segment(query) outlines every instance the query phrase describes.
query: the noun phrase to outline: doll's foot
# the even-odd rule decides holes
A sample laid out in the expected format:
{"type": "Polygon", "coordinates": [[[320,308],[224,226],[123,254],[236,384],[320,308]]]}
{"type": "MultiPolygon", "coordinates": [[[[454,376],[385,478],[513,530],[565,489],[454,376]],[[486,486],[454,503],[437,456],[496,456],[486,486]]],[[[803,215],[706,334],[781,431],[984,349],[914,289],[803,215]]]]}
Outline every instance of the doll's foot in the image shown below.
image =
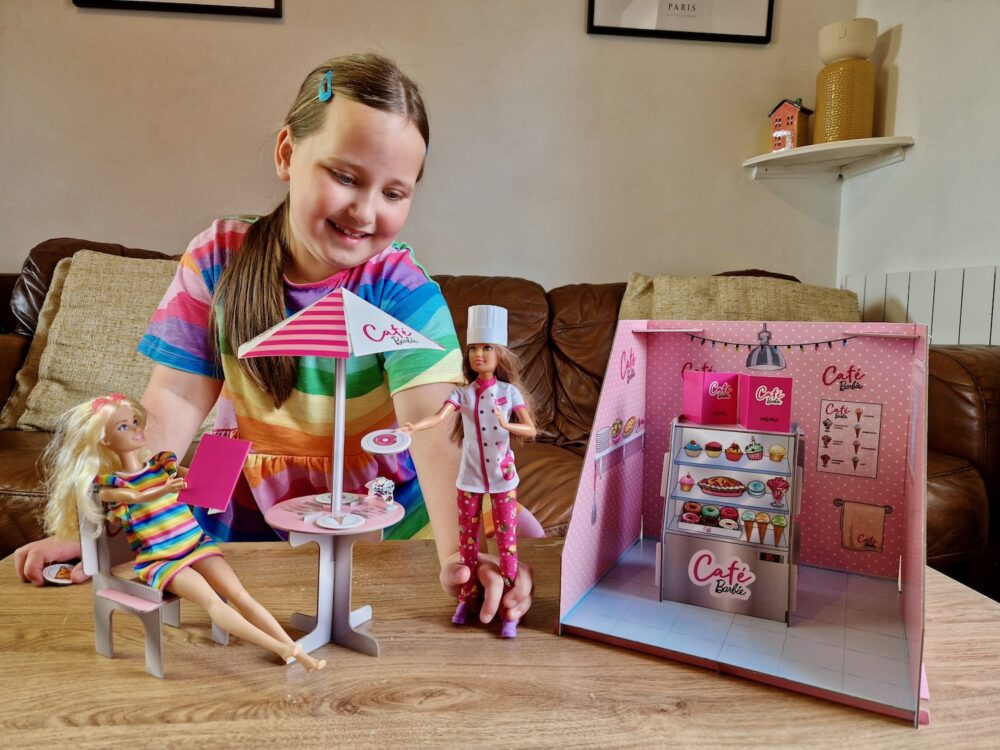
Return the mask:
{"type": "Polygon", "coordinates": [[[451,620],[454,625],[465,625],[467,621],[470,609],[469,603],[464,601],[460,601],[457,606],[451,620]]]}
{"type": "Polygon", "coordinates": [[[504,620],[501,627],[500,636],[502,638],[515,638],[517,634],[517,628],[518,622],[513,620],[504,620]]]}
{"type": "Polygon", "coordinates": [[[326,665],[326,660],[318,660],[312,657],[298,644],[293,644],[290,655],[286,656],[285,660],[287,664],[297,661],[304,667],[307,672],[317,671],[323,669],[326,665]]]}

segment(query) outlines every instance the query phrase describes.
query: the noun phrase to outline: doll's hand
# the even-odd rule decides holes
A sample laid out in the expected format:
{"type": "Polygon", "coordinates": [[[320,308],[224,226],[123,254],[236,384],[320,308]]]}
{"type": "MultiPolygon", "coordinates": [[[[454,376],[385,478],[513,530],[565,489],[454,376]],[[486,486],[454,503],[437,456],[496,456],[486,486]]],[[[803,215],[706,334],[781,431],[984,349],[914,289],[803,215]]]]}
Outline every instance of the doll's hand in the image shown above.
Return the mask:
{"type": "Polygon", "coordinates": [[[177,493],[188,487],[188,485],[185,479],[179,476],[174,476],[167,480],[164,486],[167,489],[167,493],[177,493]]]}
{"type": "MultiPolygon", "coordinates": [[[[489,623],[500,609],[503,619],[519,621],[531,607],[533,590],[533,572],[530,566],[521,560],[519,564],[517,577],[509,592],[503,595],[503,581],[496,556],[481,552],[478,559],[477,578],[484,591],[480,617],[481,622],[489,623]]],[[[442,586],[449,596],[457,598],[460,588],[469,580],[470,568],[458,561],[457,553],[441,568],[440,579],[442,586]]]]}
{"type": "Polygon", "coordinates": [[[497,417],[500,426],[504,429],[508,430],[510,429],[510,425],[507,421],[502,411],[496,406],[493,410],[494,415],[497,417]]]}
{"type": "MultiPolygon", "coordinates": [[[[54,562],[63,562],[81,557],[81,548],[79,542],[50,537],[31,542],[16,549],[14,555],[15,571],[22,580],[30,582],[37,586],[43,586],[45,582],[42,573],[45,566],[54,562]]],[[[71,572],[71,582],[82,583],[90,579],[83,572],[82,563],[78,563],[71,572]]]]}
{"type": "Polygon", "coordinates": [[[413,422],[407,422],[402,426],[397,428],[397,432],[403,433],[408,435],[412,435],[416,431],[413,422]]]}

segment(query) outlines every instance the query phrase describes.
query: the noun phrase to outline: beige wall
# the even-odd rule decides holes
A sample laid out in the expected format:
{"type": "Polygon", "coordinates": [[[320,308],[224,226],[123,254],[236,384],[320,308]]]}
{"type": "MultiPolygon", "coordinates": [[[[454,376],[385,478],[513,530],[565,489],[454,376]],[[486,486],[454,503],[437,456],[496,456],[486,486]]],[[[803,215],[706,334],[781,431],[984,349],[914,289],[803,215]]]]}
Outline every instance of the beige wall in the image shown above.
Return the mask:
{"type": "Polygon", "coordinates": [[[887,130],[877,134],[913,136],[916,142],[903,163],[851,179],[843,184],[839,275],[990,266],[1000,264],[1000,140],[997,135],[1000,112],[996,81],[1000,75],[1000,3],[995,0],[859,0],[857,15],[879,20],[880,50],[887,58],[882,66],[878,95],[887,130]]]}
{"type": "Polygon", "coordinates": [[[813,283],[835,282],[840,195],[836,184],[808,181],[752,182],[740,162],[766,149],[767,110],[781,97],[814,97],[817,29],[828,22],[853,15],[855,1],[777,2],[773,41],[768,47],[586,35],[585,0],[287,0],[281,21],[161,13],[79,10],[68,0],[0,0],[0,227],[0,271],[17,271],[28,247],[50,236],[72,236],[177,252],[217,215],[270,210],[283,193],[270,165],[273,134],[303,74],[328,54],[372,48],[391,54],[423,86],[431,114],[432,144],[426,179],[402,238],[412,243],[431,272],[524,275],[550,286],[577,281],[623,280],[630,270],[695,274],[754,266],[791,273],[813,283]]]}

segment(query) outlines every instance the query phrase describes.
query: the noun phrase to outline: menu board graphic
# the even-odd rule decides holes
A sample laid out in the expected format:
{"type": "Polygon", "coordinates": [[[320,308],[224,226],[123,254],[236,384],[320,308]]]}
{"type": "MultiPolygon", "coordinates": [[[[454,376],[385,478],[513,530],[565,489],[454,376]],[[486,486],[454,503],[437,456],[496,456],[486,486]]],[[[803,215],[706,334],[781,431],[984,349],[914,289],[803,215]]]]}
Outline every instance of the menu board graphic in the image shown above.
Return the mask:
{"type": "Polygon", "coordinates": [[[820,405],[818,452],[816,470],[824,472],[869,478],[876,478],[877,472],[882,404],[833,400],[821,400],[820,405]]]}

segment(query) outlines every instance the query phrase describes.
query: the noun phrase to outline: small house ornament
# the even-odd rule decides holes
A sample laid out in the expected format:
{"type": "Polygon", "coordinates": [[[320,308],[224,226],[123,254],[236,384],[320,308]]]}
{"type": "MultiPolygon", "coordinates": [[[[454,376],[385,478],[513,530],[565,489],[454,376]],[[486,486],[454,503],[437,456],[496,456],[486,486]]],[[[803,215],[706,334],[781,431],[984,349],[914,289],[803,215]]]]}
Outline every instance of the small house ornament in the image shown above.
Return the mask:
{"type": "Polygon", "coordinates": [[[771,152],[777,152],[782,151],[808,144],[808,120],[813,111],[803,106],[801,97],[794,100],[783,99],[770,111],[769,116],[771,123],[771,152]]]}

